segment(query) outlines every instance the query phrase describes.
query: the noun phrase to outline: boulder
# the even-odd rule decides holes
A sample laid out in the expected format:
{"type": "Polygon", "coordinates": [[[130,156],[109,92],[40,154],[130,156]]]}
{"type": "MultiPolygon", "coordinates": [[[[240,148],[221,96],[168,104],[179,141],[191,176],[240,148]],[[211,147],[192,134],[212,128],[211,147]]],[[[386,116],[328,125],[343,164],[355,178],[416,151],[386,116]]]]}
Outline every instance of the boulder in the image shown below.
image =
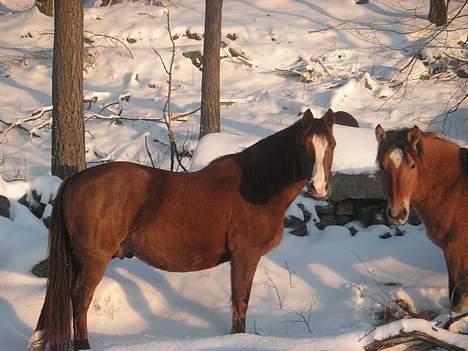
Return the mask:
{"type": "Polygon", "coordinates": [[[383,200],[385,199],[380,181],[374,174],[350,174],[336,173],[332,175],[331,183],[332,189],[330,200],[333,203],[337,203],[347,199],[379,199],[383,200]]]}
{"type": "Polygon", "coordinates": [[[2,195],[0,195],[0,216],[7,217],[5,218],[10,218],[10,202],[8,198],[2,195]]]}

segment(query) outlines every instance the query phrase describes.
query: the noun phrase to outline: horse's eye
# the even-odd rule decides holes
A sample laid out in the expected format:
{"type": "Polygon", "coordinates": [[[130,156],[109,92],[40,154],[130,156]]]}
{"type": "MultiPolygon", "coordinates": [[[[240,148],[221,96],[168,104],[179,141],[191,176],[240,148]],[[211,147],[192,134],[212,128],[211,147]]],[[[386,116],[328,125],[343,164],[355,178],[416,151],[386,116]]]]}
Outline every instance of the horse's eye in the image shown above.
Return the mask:
{"type": "Polygon", "coordinates": [[[410,169],[412,170],[415,169],[416,165],[417,164],[413,163],[410,165],[410,169]]]}

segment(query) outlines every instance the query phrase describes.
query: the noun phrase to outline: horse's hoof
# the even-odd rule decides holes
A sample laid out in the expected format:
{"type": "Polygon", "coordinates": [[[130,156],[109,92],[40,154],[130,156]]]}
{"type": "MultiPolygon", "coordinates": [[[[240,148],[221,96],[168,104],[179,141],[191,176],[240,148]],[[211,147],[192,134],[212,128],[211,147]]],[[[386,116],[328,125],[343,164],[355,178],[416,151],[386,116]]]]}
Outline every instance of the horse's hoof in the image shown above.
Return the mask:
{"type": "Polygon", "coordinates": [[[81,340],[75,340],[74,343],[74,349],[75,351],[82,350],[86,350],[91,349],[88,339],[83,339],[81,340]]]}

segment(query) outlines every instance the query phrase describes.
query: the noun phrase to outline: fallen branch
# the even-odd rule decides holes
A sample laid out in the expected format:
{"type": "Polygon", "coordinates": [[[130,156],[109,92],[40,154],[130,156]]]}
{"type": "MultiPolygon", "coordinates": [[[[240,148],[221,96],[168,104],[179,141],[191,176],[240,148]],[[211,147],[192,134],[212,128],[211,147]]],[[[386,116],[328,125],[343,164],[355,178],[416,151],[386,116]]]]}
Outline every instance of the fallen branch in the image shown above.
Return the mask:
{"type": "Polygon", "coordinates": [[[3,131],[0,139],[0,143],[2,143],[10,131],[15,128],[18,128],[25,131],[32,137],[36,137],[40,136],[36,132],[36,127],[30,130],[23,126],[23,124],[34,121],[39,119],[46,113],[52,111],[52,106],[47,106],[32,112],[30,116],[20,119],[14,122],[7,122],[0,120],[4,124],[8,127],[3,131]]]}
{"type": "Polygon", "coordinates": [[[467,312],[451,318],[443,325],[443,329],[448,330],[450,330],[450,327],[455,323],[467,317],[468,317],[468,312],[467,312]]]}
{"type": "Polygon", "coordinates": [[[85,122],[86,122],[90,119],[108,120],[114,122],[119,120],[138,121],[156,122],[160,123],[164,123],[164,122],[163,118],[156,118],[134,117],[127,117],[123,116],[115,115],[104,116],[99,114],[93,113],[94,114],[89,114],[84,116],[85,118],[85,122]]]}
{"type": "Polygon", "coordinates": [[[410,342],[420,341],[421,342],[430,344],[434,346],[442,348],[449,351],[466,351],[466,349],[453,345],[420,331],[404,332],[402,329],[398,334],[379,340],[375,340],[364,347],[365,351],[377,351],[389,348],[410,342]]]}

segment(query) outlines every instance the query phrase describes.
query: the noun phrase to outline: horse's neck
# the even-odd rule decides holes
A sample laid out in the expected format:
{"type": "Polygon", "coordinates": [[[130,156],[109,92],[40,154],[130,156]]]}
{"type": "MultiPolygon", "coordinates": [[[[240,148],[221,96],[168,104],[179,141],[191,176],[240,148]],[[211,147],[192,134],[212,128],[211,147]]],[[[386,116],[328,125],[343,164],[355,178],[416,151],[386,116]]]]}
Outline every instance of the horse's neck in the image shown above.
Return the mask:
{"type": "Polygon", "coordinates": [[[436,242],[439,235],[445,235],[449,228],[451,221],[448,217],[452,215],[453,209],[457,204],[458,200],[456,196],[460,189],[462,178],[459,157],[459,150],[458,145],[428,136],[423,139],[424,154],[418,165],[419,178],[417,186],[412,197],[412,202],[421,217],[429,232],[436,237],[436,242]]]}
{"type": "Polygon", "coordinates": [[[297,181],[287,186],[274,197],[273,201],[281,205],[286,210],[300,193],[305,186],[307,182],[307,179],[303,179],[298,181],[297,181]]]}

